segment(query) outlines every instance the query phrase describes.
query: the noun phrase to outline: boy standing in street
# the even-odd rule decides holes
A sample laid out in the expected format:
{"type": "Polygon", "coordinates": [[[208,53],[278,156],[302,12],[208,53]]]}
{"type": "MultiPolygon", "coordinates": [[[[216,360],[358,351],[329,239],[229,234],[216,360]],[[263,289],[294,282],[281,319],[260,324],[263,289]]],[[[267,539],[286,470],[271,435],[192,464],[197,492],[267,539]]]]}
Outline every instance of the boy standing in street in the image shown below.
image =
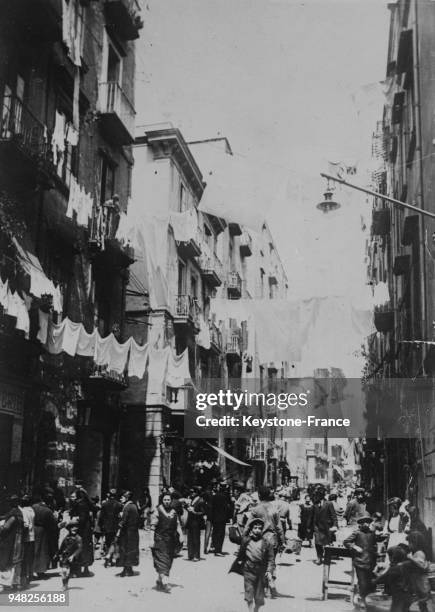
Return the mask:
{"type": "Polygon", "coordinates": [[[357,577],[359,592],[361,599],[363,609],[365,609],[367,595],[372,591],[372,584],[373,572],[376,562],[376,536],[371,527],[372,517],[366,512],[357,519],[358,529],[353,532],[349,537],[344,540],[343,544],[345,547],[354,551],[353,563],[357,577]]]}
{"type": "Polygon", "coordinates": [[[59,553],[59,560],[61,569],[62,583],[62,589],[67,591],[71,568],[71,567],[80,554],[82,547],[82,539],[78,534],[78,521],[73,520],[66,526],[68,533],[63,540],[60,546],[59,553]]]}
{"type": "Polygon", "coordinates": [[[243,570],[244,580],[245,600],[247,603],[249,612],[258,612],[259,608],[264,605],[264,593],[266,576],[271,581],[274,564],[274,552],[273,545],[269,539],[263,537],[264,521],[259,518],[253,518],[247,525],[238,556],[238,559],[244,562],[243,570]]]}

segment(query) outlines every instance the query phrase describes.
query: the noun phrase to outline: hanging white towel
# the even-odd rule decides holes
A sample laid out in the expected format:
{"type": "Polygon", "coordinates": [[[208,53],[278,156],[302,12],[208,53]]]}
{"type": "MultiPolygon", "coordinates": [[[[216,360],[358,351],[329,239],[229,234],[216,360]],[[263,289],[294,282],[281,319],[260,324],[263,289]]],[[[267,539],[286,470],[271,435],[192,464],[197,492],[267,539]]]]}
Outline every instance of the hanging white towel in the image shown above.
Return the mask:
{"type": "Polygon", "coordinates": [[[50,323],[48,331],[47,346],[47,351],[53,354],[58,354],[63,351],[72,356],[75,356],[77,348],[79,335],[82,324],[73,322],[66,318],[59,324],[50,323]]]}
{"type": "Polygon", "coordinates": [[[48,313],[44,312],[39,309],[38,311],[39,329],[37,336],[37,340],[39,340],[42,344],[46,345],[48,335],[49,315],[48,313]]]}
{"type": "Polygon", "coordinates": [[[82,327],[82,323],[73,322],[67,318],[65,318],[66,324],[64,330],[62,346],[62,350],[71,356],[75,356],[77,349],[78,342],[80,331],[82,327]]]}
{"type": "Polygon", "coordinates": [[[68,207],[67,208],[66,215],[69,219],[73,217],[73,213],[76,209],[76,197],[78,186],[75,177],[71,174],[69,189],[68,207]]]}
{"type": "Polygon", "coordinates": [[[154,394],[161,395],[163,391],[163,385],[165,381],[167,369],[168,359],[170,351],[170,347],[168,346],[163,349],[151,349],[149,352],[148,377],[148,394],[154,394]]]}
{"type": "Polygon", "coordinates": [[[131,341],[130,337],[126,342],[121,344],[114,338],[112,343],[110,352],[109,356],[108,369],[116,372],[122,374],[126,368],[131,341]]]}
{"type": "Polygon", "coordinates": [[[95,353],[95,347],[98,333],[96,328],[90,333],[87,332],[83,325],[82,326],[79,333],[79,335],[76,354],[82,356],[93,357],[95,353]]]}
{"type": "Polygon", "coordinates": [[[175,388],[179,388],[185,385],[186,383],[191,382],[189,367],[188,349],[186,348],[184,352],[180,355],[177,355],[171,350],[169,354],[166,377],[166,384],[171,387],[175,388]]]}
{"type": "Polygon", "coordinates": [[[8,286],[8,282],[7,278],[4,284],[2,281],[0,276],[0,303],[2,307],[6,310],[8,303],[8,298],[9,290],[8,286]]]}
{"type": "Polygon", "coordinates": [[[111,334],[104,338],[101,338],[98,333],[96,340],[95,347],[94,360],[96,365],[101,366],[105,366],[109,363],[110,359],[110,355],[113,341],[116,341],[112,332],[111,334]]]}
{"type": "Polygon", "coordinates": [[[64,319],[60,324],[56,324],[52,322],[48,326],[47,349],[49,353],[54,354],[59,354],[62,350],[63,336],[66,324],[67,319],[64,319]]]}
{"type": "Polygon", "coordinates": [[[63,311],[63,298],[61,290],[59,284],[59,286],[55,288],[53,296],[53,308],[54,312],[61,314],[63,311]]]}
{"type": "Polygon", "coordinates": [[[55,115],[55,124],[53,133],[52,138],[52,149],[54,162],[57,166],[63,156],[65,148],[65,122],[66,120],[64,115],[56,110],[55,115]]]}
{"type": "Polygon", "coordinates": [[[210,343],[210,332],[208,323],[201,316],[200,321],[200,331],[198,335],[196,340],[198,345],[207,350],[210,349],[211,344],[210,343]]]}
{"type": "Polygon", "coordinates": [[[8,301],[7,314],[16,317],[16,329],[23,330],[27,337],[29,332],[30,326],[30,322],[28,312],[24,301],[17,292],[11,293],[9,291],[8,301]]]}
{"type": "Polygon", "coordinates": [[[70,145],[74,147],[78,145],[79,135],[79,133],[77,129],[70,123],[67,124],[66,133],[66,140],[70,145]]]}
{"type": "Polygon", "coordinates": [[[128,369],[128,376],[132,377],[134,376],[140,379],[142,379],[144,375],[148,358],[149,347],[148,344],[141,346],[137,344],[135,340],[131,337],[131,342],[129,362],[128,369]]]}

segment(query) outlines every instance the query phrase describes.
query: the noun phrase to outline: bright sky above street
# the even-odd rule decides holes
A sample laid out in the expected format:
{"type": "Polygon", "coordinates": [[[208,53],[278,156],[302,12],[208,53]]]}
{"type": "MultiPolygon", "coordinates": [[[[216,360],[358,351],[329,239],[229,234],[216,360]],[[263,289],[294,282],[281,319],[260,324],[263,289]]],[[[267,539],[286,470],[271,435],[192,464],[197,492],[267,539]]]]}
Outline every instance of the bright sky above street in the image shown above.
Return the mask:
{"type": "MultiPolygon", "coordinates": [[[[337,195],[344,206],[331,218],[327,218],[314,207],[322,198],[324,183],[318,172],[327,169],[327,161],[358,162],[359,172],[370,153],[370,139],[376,120],[381,118],[382,100],[374,100],[372,88],[366,87],[385,78],[389,12],[383,0],[170,0],[148,0],[143,12],[145,26],[138,44],[137,90],[136,101],[138,126],[167,120],[180,129],[187,141],[223,135],[228,138],[236,155],[247,163],[259,179],[256,208],[262,205],[290,279],[290,298],[338,294],[359,289],[363,280],[363,236],[361,232],[360,213],[369,221],[370,205],[362,198],[346,191],[337,195]]],[[[365,181],[360,174],[354,181],[365,181]]]]}

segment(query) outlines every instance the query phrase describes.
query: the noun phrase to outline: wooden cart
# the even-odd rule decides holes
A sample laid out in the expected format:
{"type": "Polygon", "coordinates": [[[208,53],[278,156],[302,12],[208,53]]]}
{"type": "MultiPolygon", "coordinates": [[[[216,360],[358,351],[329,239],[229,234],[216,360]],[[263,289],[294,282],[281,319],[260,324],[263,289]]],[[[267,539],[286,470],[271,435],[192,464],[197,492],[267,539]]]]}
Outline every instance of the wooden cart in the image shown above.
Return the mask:
{"type": "Polygon", "coordinates": [[[348,591],[352,604],[353,602],[356,591],[355,571],[352,562],[351,565],[351,573],[349,581],[330,579],[331,565],[331,561],[346,558],[352,559],[353,551],[342,546],[327,545],[324,549],[323,573],[322,584],[322,596],[323,600],[328,600],[328,589],[330,585],[337,589],[348,591]]]}

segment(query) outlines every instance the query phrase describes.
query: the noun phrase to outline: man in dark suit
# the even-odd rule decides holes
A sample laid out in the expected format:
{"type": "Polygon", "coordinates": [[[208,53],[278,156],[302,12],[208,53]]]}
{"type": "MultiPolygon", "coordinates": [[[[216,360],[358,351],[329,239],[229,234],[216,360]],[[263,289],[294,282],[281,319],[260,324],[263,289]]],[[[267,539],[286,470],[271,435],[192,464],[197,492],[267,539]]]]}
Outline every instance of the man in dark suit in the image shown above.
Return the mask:
{"type": "Polygon", "coordinates": [[[119,565],[123,566],[123,571],[118,575],[121,577],[134,576],[132,567],[139,565],[139,513],[136,505],[132,500],[132,492],[126,491],[121,498],[121,501],[124,505],[117,535],[118,537],[120,556],[119,565]]]}
{"type": "Polygon", "coordinates": [[[222,549],[225,536],[225,526],[229,516],[229,509],[228,498],[222,489],[221,485],[218,483],[216,486],[216,493],[212,496],[210,504],[210,518],[212,526],[212,546],[214,549],[214,554],[217,556],[222,556],[222,549]]]}
{"type": "Polygon", "coordinates": [[[190,496],[190,503],[187,508],[188,516],[186,525],[187,535],[188,559],[194,561],[200,561],[200,532],[204,525],[205,504],[202,495],[202,491],[201,487],[197,486],[192,489],[190,496]]]}
{"type": "Polygon", "coordinates": [[[119,524],[120,516],[123,508],[121,503],[116,498],[116,489],[111,489],[102,505],[99,517],[99,526],[104,536],[105,559],[104,566],[107,567],[112,564],[113,560],[114,548],[113,544],[119,524]]]}
{"type": "Polygon", "coordinates": [[[317,558],[315,562],[319,565],[323,563],[323,559],[324,547],[332,543],[335,538],[334,533],[337,529],[338,526],[336,513],[332,502],[326,500],[326,491],[323,489],[319,489],[315,492],[314,501],[314,535],[317,558]]]}

